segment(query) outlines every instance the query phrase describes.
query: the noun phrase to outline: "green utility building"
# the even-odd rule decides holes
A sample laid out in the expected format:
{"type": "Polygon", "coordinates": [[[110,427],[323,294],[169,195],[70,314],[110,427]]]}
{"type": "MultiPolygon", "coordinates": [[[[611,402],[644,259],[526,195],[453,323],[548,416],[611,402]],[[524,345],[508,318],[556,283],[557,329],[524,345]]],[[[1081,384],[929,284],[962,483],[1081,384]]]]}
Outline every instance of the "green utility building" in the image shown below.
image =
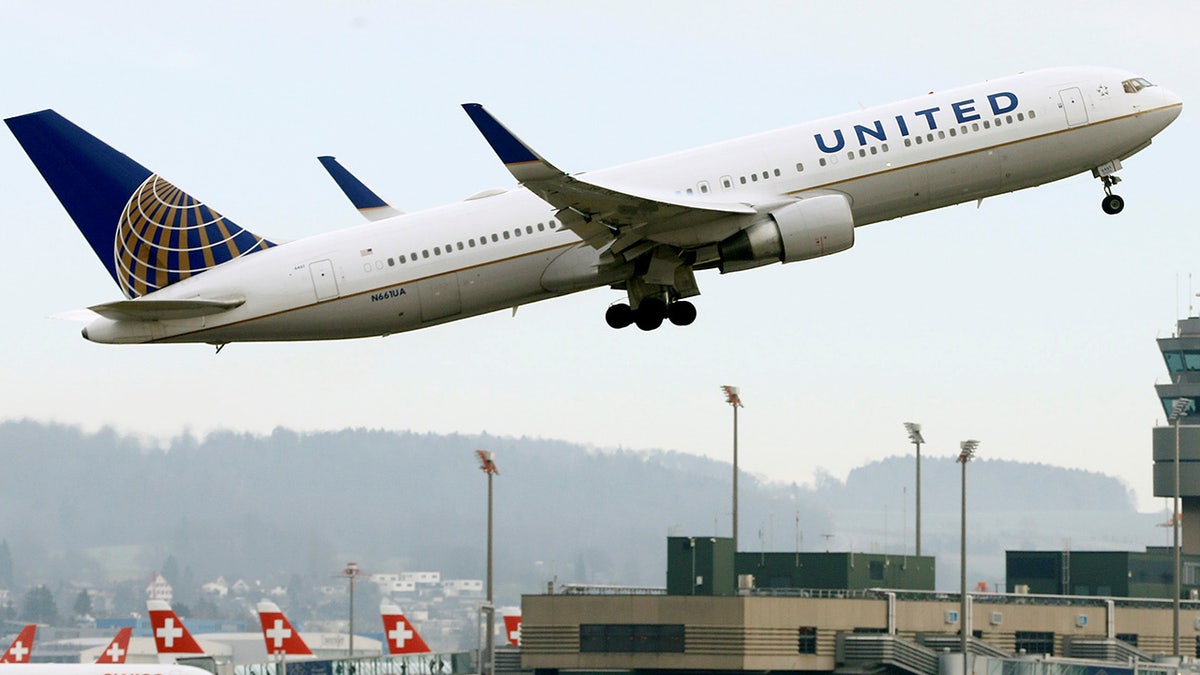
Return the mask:
{"type": "Polygon", "coordinates": [[[668,542],[667,571],[667,595],[731,596],[752,589],[859,590],[877,588],[912,590],[935,590],[935,563],[933,557],[846,552],[826,553],[734,552],[732,539],[721,537],[669,537],[668,542]]]}
{"type": "MultiPolygon", "coordinates": [[[[1173,553],[1171,547],[1148,547],[1145,552],[1101,551],[1006,551],[1006,580],[1008,592],[1022,592],[1035,594],[1153,598],[1172,598],[1174,583],[1172,575],[1173,553]]],[[[1182,577],[1181,592],[1183,598],[1190,598],[1199,592],[1200,555],[1185,555],[1181,557],[1182,577]]]]}

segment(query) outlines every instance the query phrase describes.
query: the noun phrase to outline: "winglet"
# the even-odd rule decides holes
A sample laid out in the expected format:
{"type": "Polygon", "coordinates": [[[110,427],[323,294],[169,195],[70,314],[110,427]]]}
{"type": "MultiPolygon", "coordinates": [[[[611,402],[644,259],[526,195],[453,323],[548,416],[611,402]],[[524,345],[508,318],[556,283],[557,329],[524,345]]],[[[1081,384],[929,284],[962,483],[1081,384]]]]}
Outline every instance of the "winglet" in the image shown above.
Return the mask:
{"type": "Polygon", "coordinates": [[[264,600],[257,603],[257,609],[268,655],[296,656],[301,655],[311,656],[313,653],[280,609],[274,602],[264,600]]]}
{"type": "Polygon", "coordinates": [[[322,156],[317,158],[342,191],[363,216],[372,221],[379,220],[403,214],[403,212],[391,206],[346,169],[333,156],[322,156]]]}
{"type": "Polygon", "coordinates": [[[194,654],[204,654],[203,650],[186,627],[167,602],[162,600],[147,600],[147,608],[151,624],[157,652],[161,655],[194,654]]]}
{"type": "Polygon", "coordinates": [[[545,160],[477,103],[462,104],[463,108],[489,144],[512,174],[521,183],[549,179],[561,176],[563,172],[545,160]]]}
{"type": "Polygon", "coordinates": [[[386,603],[380,606],[384,629],[384,635],[389,655],[427,653],[431,651],[414,626],[405,617],[397,605],[386,603]]]}
{"type": "Polygon", "coordinates": [[[7,664],[30,664],[32,649],[35,637],[37,624],[29,624],[24,626],[7,650],[0,657],[0,663],[7,664]]]}
{"type": "Polygon", "coordinates": [[[132,630],[132,627],[127,626],[122,628],[100,655],[95,663],[98,664],[125,664],[132,630]]]}

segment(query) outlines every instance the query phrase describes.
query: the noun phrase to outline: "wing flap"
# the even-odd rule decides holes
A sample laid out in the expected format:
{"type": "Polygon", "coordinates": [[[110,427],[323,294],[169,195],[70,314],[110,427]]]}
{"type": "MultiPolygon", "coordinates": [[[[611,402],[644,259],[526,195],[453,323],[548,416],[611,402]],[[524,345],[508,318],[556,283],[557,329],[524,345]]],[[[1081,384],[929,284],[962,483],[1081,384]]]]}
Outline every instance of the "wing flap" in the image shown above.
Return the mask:
{"type": "Polygon", "coordinates": [[[108,319],[123,321],[138,321],[169,320],[193,318],[220,313],[239,307],[246,302],[244,298],[222,300],[200,299],[172,300],[125,300],[106,303],[89,307],[88,309],[108,319]]]}

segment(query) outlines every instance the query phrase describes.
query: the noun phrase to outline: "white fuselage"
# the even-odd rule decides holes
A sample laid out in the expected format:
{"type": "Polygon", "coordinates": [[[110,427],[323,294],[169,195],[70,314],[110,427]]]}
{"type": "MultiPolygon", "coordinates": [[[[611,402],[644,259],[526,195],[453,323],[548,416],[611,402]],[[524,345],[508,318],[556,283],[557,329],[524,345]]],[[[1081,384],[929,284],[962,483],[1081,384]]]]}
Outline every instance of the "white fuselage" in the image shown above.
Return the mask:
{"type": "MultiPolygon", "coordinates": [[[[618,190],[689,202],[742,203],[766,210],[806,194],[835,192],[848,196],[856,227],[1046,183],[1084,172],[1139,151],[1180,113],[1182,103],[1172,92],[1153,86],[1128,94],[1121,85],[1134,74],[1100,67],[1035,71],[581,175],[579,179],[618,190]]],[[[557,220],[551,205],[519,186],[503,193],[421,211],[288,243],[236,259],[148,295],[146,300],[245,298],[237,308],[199,318],[157,321],[116,321],[100,317],[87,326],[85,336],[98,342],[229,342],[349,338],[399,333],[620,281],[594,273],[599,255],[557,220]]],[[[685,249],[713,245],[746,223],[728,218],[662,238],[660,242],[685,249]]]]}

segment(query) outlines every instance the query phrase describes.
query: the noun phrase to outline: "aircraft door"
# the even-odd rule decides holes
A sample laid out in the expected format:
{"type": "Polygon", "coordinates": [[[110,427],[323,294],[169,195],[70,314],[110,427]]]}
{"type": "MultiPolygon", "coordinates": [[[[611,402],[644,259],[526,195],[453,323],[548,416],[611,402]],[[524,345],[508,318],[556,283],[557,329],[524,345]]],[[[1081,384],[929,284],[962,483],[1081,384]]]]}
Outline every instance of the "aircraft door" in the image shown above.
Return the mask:
{"type": "Polygon", "coordinates": [[[421,280],[417,286],[421,309],[421,321],[427,322],[455,315],[461,313],[461,297],[457,272],[421,280]]]}
{"type": "Polygon", "coordinates": [[[1076,126],[1088,123],[1088,116],[1085,103],[1080,89],[1077,87],[1071,87],[1066,89],[1060,90],[1060,104],[1066,115],[1068,126],[1076,126]]]}
{"type": "Polygon", "coordinates": [[[310,263],[309,267],[317,302],[338,297],[339,293],[333,266],[331,261],[327,259],[310,263]]]}

